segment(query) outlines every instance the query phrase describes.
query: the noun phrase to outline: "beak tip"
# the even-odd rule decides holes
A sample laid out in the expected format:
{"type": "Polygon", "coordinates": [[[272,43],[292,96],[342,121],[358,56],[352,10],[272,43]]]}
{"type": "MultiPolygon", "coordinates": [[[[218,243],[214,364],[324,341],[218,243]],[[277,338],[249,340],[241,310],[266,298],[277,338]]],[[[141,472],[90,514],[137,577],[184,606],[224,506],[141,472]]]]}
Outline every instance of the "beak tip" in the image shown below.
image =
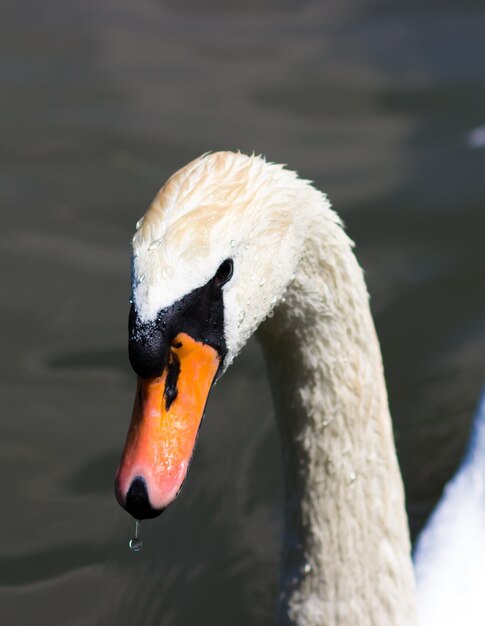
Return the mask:
{"type": "Polygon", "coordinates": [[[145,479],[141,476],[136,476],[132,481],[125,498],[116,486],[115,491],[118,502],[136,520],[152,519],[159,516],[165,510],[164,508],[158,509],[153,508],[150,502],[148,491],[145,479]]]}

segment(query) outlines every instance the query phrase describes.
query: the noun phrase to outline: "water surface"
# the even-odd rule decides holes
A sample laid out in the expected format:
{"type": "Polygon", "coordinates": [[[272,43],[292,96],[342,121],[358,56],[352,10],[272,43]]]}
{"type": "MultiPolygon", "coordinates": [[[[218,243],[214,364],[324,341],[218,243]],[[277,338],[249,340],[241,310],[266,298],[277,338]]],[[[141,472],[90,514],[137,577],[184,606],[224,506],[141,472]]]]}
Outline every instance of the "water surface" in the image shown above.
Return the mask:
{"type": "Polygon", "coordinates": [[[485,123],[484,99],[485,13],[481,2],[364,2],[225,1],[155,1],[5,1],[1,25],[2,71],[0,162],[2,217],[3,297],[1,473],[4,479],[0,558],[0,621],[9,626],[125,626],[243,625],[272,623],[277,577],[282,486],[277,435],[259,347],[251,342],[212,395],[192,468],[180,500],[160,519],[143,525],[144,550],[135,555],[127,548],[134,526],[112,497],[112,484],[129,419],[135,383],[126,356],[130,239],[136,222],[168,174],[206,150],[241,148],[290,165],[326,191],[345,221],[366,272],[382,346],[399,451],[414,531],[419,527],[462,454],[473,410],[485,373],[485,283],[483,269],[483,234],[485,230],[485,150],[467,145],[469,130],[485,123]]]}

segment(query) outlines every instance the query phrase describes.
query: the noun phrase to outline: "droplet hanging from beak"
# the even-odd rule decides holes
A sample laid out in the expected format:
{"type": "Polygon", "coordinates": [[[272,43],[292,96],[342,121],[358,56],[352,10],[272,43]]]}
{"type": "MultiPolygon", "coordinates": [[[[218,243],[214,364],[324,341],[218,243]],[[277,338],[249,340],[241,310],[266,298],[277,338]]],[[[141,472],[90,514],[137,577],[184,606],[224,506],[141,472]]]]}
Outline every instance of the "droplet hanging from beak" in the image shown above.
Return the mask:
{"type": "Polygon", "coordinates": [[[137,552],[141,550],[143,546],[143,542],[140,536],[140,532],[141,522],[140,520],[135,520],[135,537],[131,538],[129,542],[129,546],[132,551],[137,552]]]}

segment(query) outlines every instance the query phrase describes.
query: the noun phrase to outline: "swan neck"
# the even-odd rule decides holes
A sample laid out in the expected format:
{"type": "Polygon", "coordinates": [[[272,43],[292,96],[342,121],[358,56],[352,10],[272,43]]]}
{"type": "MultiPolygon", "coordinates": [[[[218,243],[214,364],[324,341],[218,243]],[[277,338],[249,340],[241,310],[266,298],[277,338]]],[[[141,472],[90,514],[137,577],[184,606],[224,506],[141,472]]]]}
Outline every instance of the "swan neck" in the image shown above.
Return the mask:
{"type": "Polygon", "coordinates": [[[294,278],[288,287],[285,298],[259,332],[267,363],[281,438],[286,487],[285,514],[285,541],[283,546],[279,615],[280,623],[302,626],[348,626],[415,625],[414,582],[402,483],[396,457],[379,346],[370,312],[367,292],[361,271],[351,249],[351,243],[335,219],[325,220],[325,216],[311,228],[315,238],[307,241],[294,278]]]}

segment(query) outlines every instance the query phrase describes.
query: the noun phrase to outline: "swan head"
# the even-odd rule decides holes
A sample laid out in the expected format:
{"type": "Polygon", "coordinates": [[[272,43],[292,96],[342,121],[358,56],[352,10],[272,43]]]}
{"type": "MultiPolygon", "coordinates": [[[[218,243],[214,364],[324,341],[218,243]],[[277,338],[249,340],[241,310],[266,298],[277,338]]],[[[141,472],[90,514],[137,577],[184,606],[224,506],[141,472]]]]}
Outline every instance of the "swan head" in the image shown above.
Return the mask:
{"type": "Polygon", "coordinates": [[[114,488],[119,503],[138,519],[155,517],[173,501],[181,488],[190,462],[198,430],[212,384],[227,368],[250,336],[282,298],[298,264],[304,237],[304,210],[295,215],[295,206],[308,206],[314,194],[322,195],[292,172],[258,157],[229,152],[221,152],[202,156],[181,169],[169,179],[139,223],[133,239],[132,300],[129,322],[129,357],[138,379],[132,419],[114,488]]]}

